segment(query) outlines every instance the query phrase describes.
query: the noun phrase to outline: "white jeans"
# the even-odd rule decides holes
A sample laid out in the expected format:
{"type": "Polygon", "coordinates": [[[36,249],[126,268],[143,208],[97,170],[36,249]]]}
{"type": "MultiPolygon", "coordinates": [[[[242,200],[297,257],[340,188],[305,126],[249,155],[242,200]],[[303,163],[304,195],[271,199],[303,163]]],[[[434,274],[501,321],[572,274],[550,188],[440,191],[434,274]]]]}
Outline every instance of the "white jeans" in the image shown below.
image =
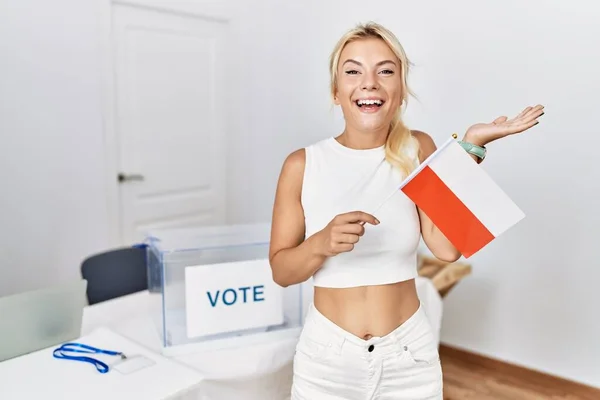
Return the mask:
{"type": "Polygon", "coordinates": [[[442,371],[436,342],[431,326],[422,306],[410,318],[388,335],[364,340],[344,330],[325,317],[311,303],[303,330],[296,348],[292,390],[292,400],[419,400],[443,400],[442,371]]]}

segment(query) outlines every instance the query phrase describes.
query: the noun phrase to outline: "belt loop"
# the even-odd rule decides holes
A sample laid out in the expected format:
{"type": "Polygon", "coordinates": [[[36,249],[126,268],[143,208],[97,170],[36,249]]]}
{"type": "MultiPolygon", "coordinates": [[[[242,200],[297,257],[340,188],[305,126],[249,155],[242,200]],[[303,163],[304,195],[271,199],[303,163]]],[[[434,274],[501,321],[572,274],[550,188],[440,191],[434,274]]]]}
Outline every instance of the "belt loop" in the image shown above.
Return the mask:
{"type": "Polygon", "coordinates": [[[340,340],[336,340],[334,346],[334,351],[335,351],[337,355],[341,355],[344,344],[345,344],[346,338],[342,337],[338,339],[340,340]]]}
{"type": "Polygon", "coordinates": [[[397,329],[392,332],[392,343],[396,346],[400,346],[404,345],[404,341],[403,338],[401,338],[399,333],[397,329]]]}

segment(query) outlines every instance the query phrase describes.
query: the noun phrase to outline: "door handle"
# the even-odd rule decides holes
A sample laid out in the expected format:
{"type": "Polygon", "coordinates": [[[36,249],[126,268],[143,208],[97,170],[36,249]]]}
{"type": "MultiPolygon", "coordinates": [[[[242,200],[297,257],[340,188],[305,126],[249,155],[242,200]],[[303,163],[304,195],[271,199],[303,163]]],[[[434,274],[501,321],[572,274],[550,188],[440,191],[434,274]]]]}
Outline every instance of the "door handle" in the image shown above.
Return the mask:
{"type": "Polygon", "coordinates": [[[139,174],[129,174],[119,173],[118,176],[118,181],[120,182],[133,181],[142,181],[144,180],[144,176],[139,174]]]}

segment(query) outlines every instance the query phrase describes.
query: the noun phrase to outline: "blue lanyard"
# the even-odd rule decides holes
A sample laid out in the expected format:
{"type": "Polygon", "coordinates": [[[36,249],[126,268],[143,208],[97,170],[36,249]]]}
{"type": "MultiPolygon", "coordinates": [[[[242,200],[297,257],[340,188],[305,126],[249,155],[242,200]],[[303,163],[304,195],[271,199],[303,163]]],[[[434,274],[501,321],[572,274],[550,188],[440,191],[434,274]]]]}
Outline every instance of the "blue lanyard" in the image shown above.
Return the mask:
{"type": "Polygon", "coordinates": [[[120,356],[122,360],[127,357],[121,352],[99,349],[88,345],[77,343],[65,343],[60,347],[55,349],[53,353],[54,358],[86,362],[93,364],[100,373],[107,373],[109,370],[109,366],[105,363],[92,357],[86,356],[67,355],[65,352],[94,354],[105,354],[113,356],[120,356]]]}

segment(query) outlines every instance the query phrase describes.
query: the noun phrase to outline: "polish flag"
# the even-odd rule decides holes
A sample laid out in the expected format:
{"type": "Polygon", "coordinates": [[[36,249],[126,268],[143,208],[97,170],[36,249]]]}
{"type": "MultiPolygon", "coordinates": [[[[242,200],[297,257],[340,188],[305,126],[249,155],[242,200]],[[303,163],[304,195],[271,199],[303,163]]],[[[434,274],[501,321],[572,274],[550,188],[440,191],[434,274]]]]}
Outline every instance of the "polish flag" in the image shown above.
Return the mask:
{"type": "Polygon", "coordinates": [[[432,221],[453,245],[467,258],[471,256],[523,219],[525,215],[507,195],[454,139],[449,139],[404,180],[400,188],[432,221]]]}

